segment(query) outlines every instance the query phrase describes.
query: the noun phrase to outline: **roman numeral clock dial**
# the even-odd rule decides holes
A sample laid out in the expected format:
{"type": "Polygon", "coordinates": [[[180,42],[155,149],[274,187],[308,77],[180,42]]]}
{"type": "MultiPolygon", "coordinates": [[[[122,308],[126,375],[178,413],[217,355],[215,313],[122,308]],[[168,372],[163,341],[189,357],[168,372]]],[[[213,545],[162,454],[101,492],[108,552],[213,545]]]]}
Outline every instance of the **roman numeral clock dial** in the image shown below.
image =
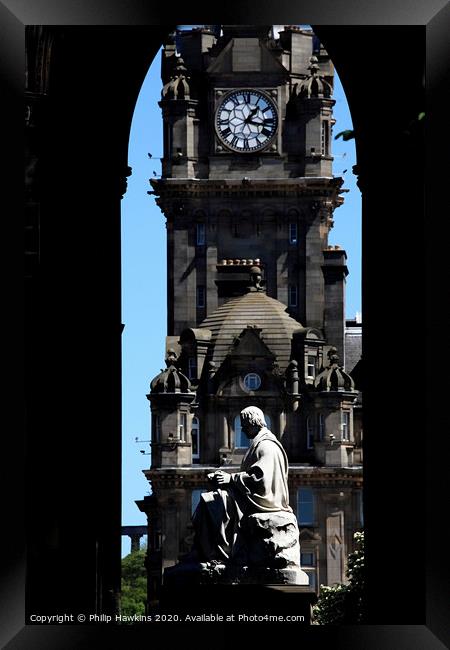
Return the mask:
{"type": "Polygon", "coordinates": [[[223,145],[230,150],[241,153],[256,152],[265,149],[273,140],[276,134],[278,123],[277,109],[273,100],[264,92],[248,89],[229,92],[221,99],[216,112],[215,126],[217,135],[223,145]]]}

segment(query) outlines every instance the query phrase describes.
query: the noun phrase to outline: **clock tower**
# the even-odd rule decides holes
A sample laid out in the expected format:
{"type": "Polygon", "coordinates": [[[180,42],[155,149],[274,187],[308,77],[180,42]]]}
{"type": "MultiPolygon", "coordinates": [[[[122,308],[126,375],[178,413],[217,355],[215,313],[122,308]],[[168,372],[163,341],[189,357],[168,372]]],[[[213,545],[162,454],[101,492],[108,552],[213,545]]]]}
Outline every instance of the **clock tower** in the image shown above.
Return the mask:
{"type": "Polygon", "coordinates": [[[163,47],[161,108],[164,130],[164,153],[161,179],[151,181],[152,193],[167,221],[168,322],[165,352],[166,368],[152,381],[148,398],[151,405],[152,464],[146,475],[152,486],[152,495],[137,503],[149,518],[149,603],[157,602],[163,569],[176,563],[190,548],[192,541],[191,515],[201,491],[208,489],[206,474],[220,465],[236,472],[249,444],[240,427],[239,412],[249,404],[263,409],[269,426],[285,447],[290,461],[289,480],[291,505],[299,520],[302,568],[310,574],[311,587],[345,581],[345,557],[352,548],[352,532],[361,528],[361,500],[362,478],[360,438],[353,429],[353,406],[358,395],[351,376],[344,370],[346,253],[341,248],[327,244],[335,209],[342,205],[342,179],[332,175],[333,65],[312,31],[293,26],[276,29],[270,26],[203,26],[176,33],[163,47]]]}

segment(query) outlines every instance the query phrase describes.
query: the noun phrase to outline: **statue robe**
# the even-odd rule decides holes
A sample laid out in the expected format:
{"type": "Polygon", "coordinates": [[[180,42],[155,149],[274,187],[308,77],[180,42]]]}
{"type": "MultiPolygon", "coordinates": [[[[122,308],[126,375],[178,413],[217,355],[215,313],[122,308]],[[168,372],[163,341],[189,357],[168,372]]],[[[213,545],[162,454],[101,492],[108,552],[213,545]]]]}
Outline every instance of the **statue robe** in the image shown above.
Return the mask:
{"type": "Polygon", "coordinates": [[[195,546],[201,561],[227,561],[232,557],[239,531],[239,524],[242,518],[254,513],[266,513],[283,511],[292,512],[289,502],[288,481],[288,460],[282,445],[268,429],[262,428],[252,441],[250,446],[241,463],[241,471],[231,474],[231,482],[223,487],[202,494],[197,508],[193,516],[195,532],[195,546]]]}

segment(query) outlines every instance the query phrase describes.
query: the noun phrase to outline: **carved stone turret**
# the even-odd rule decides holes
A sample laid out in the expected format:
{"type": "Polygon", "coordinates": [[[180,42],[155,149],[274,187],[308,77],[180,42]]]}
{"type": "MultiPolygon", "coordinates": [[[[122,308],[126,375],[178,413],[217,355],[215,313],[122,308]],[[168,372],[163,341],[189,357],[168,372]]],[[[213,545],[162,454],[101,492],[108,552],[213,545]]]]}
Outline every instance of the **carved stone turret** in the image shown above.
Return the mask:
{"type": "Polygon", "coordinates": [[[177,367],[178,358],[174,350],[168,349],[166,357],[166,369],[162,370],[152,381],[150,387],[150,393],[147,397],[151,403],[152,419],[152,466],[170,466],[187,464],[192,462],[192,441],[190,437],[192,419],[191,406],[195,398],[195,393],[191,391],[191,384],[189,380],[177,367]]]}
{"type": "Polygon", "coordinates": [[[329,365],[321,370],[314,383],[315,388],[320,391],[343,391],[354,392],[354,382],[351,376],[347,373],[345,371],[343,367],[339,365],[339,356],[338,356],[336,347],[331,347],[328,353],[329,365]]]}
{"type": "Polygon", "coordinates": [[[310,75],[305,80],[301,81],[298,87],[298,94],[300,98],[305,98],[309,99],[313,97],[321,97],[330,98],[332,94],[332,86],[319,73],[319,66],[317,56],[312,56],[310,59],[310,64],[307,69],[310,70],[310,75]]]}
{"type": "Polygon", "coordinates": [[[319,72],[319,64],[316,56],[310,56],[309,74],[306,78],[300,81],[294,91],[291,101],[296,107],[301,121],[304,126],[301,131],[304,136],[303,146],[305,150],[305,176],[330,176],[332,159],[331,152],[331,132],[334,121],[332,117],[332,108],[335,102],[332,98],[332,86],[319,72]]]}
{"type": "Polygon", "coordinates": [[[178,358],[174,350],[168,349],[165,361],[167,367],[153,379],[150,386],[152,394],[159,393],[163,393],[167,394],[174,393],[189,393],[191,385],[190,381],[175,365],[178,358]]]}
{"type": "Polygon", "coordinates": [[[190,90],[188,82],[188,77],[186,76],[187,70],[181,57],[178,57],[173,72],[169,81],[164,86],[161,93],[162,99],[169,100],[181,100],[190,98],[190,90]]]}
{"type": "Polygon", "coordinates": [[[354,387],[353,379],[339,364],[339,357],[335,347],[331,347],[328,352],[329,365],[321,370],[314,382],[314,386],[318,393],[314,398],[316,409],[322,419],[321,430],[315,442],[315,450],[319,460],[328,466],[339,466],[344,467],[353,464],[354,435],[353,430],[353,405],[359,393],[354,387]]]}
{"type": "Polygon", "coordinates": [[[195,154],[195,138],[197,101],[193,100],[191,96],[190,79],[183,58],[177,55],[173,44],[169,43],[164,50],[164,71],[168,78],[161,91],[161,100],[159,104],[162,110],[164,125],[164,144],[163,175],[167,177],[184,177],[191,176],[193,171],[193,158],[195,154]]]}

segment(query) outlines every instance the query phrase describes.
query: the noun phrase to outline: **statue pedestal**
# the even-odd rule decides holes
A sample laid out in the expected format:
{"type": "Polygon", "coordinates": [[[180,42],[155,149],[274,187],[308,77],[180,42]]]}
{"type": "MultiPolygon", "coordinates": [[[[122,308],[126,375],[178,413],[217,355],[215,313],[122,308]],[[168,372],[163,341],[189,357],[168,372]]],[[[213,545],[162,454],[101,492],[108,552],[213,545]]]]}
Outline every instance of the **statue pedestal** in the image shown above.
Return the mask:
{"type": "Polygon", "coordinates": [[[290,622],[285,617],[304,617],[295,619],[296,624],[311,624],[311,608],[317,599],[316,594],[308,587],[296,585],[227,584],[201,584],[182,587],[178,585],[163,585],[158,613],[179,615],[181,620],[186,620],[185,616],[200,617],[193,620],[203,621],[238,622],[290,622]]]}

